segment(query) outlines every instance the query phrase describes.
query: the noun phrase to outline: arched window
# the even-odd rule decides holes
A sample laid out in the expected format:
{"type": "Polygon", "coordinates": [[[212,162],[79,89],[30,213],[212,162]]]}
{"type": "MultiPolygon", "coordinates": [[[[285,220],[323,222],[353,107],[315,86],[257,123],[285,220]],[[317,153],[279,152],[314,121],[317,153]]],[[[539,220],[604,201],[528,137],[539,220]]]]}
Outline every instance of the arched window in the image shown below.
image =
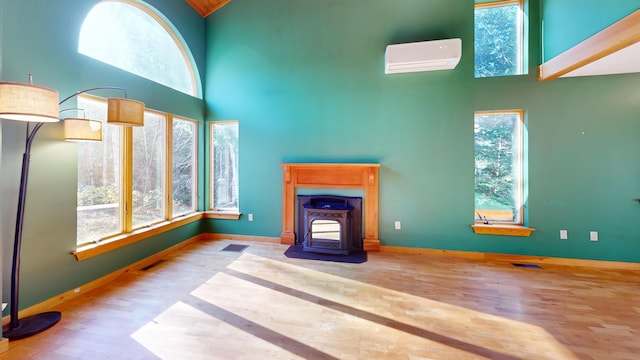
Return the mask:
{"type": "Polygon", "coordinates": [[[78,52],[111,65],[193,96],[199,97],[199,88],[197,78],[197,71],[191,55],[182,38],[165,17],[150,6],[137,0],[103,0],[93,7],[86,17],[81,27],[78,48],[78,52]]]}

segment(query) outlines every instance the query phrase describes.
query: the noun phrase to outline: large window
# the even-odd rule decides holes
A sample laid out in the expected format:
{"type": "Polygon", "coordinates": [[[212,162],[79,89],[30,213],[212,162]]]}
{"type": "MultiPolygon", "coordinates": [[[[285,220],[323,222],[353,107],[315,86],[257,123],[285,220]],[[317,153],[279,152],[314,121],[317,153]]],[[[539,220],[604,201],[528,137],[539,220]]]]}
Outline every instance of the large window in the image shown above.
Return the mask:
{"type": "Polygon", "coordinates": [[[475,222],[494,223],[523,224],[524,162],[524,136],[523,111],[501,111],[499,112],[476,112],[474,125],[475,143],[475,222]]]}
{"type": "Polygon", "coordinates": [[[141,127],[128,127],[106,124],[107,106],[104,99],[81,95],[78,99],[78,107],[84,110],[85,116],[103,121],[103,142],[78,142],[77,240],[78,245],[94,242],[168,220],[196,211],[197,122],[150,110],[145,110],[145,125],[141,127]]]}
{"type": "Polygon", "coordinates": [[[503,0],[505,1],[481,2],[477,1],[475,8],[475,48],[475,77],[487,77],[524,74],[524,23],[523,0],[503,0]]]}
{"type": "Polygon", "coordinates": [[[239,212],[238,202],[239,194],[238,162],[239,146],[238,121],[227,121],[225,122],[215,122],[211,123],[210,133],[211,153],[211,195],[210,208],[215,211],[226,212],[239,212]]]}
{"type": "Polygon", "coordinates": [[[199,96],[197,76],[197,71],[190,53],[183,40],[167,19],[156,10],[141,1],[127,0],[103,0],[95,5],[87,15],[81,27],[78,46],[78,52],[103,62],[193,96],[199,96]]]}

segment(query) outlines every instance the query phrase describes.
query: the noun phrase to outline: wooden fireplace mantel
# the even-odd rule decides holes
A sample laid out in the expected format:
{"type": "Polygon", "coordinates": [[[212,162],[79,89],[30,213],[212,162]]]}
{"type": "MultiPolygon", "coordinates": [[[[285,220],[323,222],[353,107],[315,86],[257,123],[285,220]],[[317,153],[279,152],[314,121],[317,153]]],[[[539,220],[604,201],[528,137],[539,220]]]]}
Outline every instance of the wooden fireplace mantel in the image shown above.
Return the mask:
{"type": "Polygon", "coordinates": [[[365,251],[379,251],[380,241],[378,237],[378,171],[381,164],[361,163],[352,164],[336,163],[283,163],[283,209],[283,229],[280,236],[281,244],[295,245],[295,204],[296,188],[328,188],[351,189],[364,189],[365,198],[363,211],[364,215],[365,235],[363,243],[365,251]]]}

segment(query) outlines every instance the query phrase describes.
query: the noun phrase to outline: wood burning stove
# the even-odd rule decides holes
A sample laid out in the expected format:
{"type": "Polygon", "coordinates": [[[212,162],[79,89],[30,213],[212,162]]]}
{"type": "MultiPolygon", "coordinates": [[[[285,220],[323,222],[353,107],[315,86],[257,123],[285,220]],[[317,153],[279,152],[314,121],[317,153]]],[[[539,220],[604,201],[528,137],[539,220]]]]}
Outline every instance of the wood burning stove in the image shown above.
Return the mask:
{"type": "Polygon", "coordinates": [[[325,195],[298,195],[298,227],[297,242],[302,244],[304,251],[334,254],[348,254],[355,251],[362,251],[362,198],[325,195]]]}

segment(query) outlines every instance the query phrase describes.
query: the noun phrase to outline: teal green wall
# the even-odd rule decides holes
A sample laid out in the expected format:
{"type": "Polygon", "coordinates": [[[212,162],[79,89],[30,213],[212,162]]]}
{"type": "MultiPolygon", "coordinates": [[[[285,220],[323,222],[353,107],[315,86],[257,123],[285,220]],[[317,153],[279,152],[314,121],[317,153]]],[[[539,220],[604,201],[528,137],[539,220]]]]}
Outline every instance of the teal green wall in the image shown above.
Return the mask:
{"type": "MultiPolygon", "coordinates": [[[[22,252],[20,307],[25,308],[103,276],[201,233],[203,227],[197,222],[79,263],[70,253],[76,246],[76,207],[77,155],[75,143],[63,141],[62,123],[44,125],[34,143],[32,151],[22,252]]],[[[117,86],[126,88],[128,96],[144,102],[148,108],[172,113],[202,121],[200,128],[204,127],[204,101],[127,73],[77,53],[79,29],[86,14],[98,1],[57,0],[53,1],[25,0],[3,0],[1,24],[2,67],[1,80],[27,82],[27,74],[33,74],[34,83],[58,89],[62,98],[83,89],[99,86],[117,86]]],[[[24,144],[25,123],[2,120],[1,174],[0,182],[2,225],[0,236],[2,243],[3,300],[8,302],[11,264],[11,254],[14,232],[20,169],[24,144]]],[[[202,76],[205,74],[204,21],[185,1],[163,0],[148,0],[149,4],[164,13],[182,35],[190,48],[202,76]]],[[[95,92],[99,96],[113,96],[115,94],[95,92]]],[[[204,187],[204,179],[200,176],[200,193],[204,187]]],[[[202,161],[199,168],[205,169],[202,161]]],[[[205,205],[201,200],[200,209],[205,205]]]]}
{"type": "MultiPolygon", "coordinates": [[[[529,12],[530,32],[529,75],[478,79],[473,78],[473,0],[369,0],[282,1],[235,0],[207,18],[207,74],[205,79],[208,120],[240,120],[240,212],[254,214],[255,221],[206,220],[205,229],[216,232],[278,237],[281,231],[282,191],[281,162],[380,162],[380,238],[383,245],[640,262],[640,229],[636,226],[640,205],[634,199],[640,195],[640,142],[636,140],[640,132],[638,74],[565,79],[542,83],[536,79],[541,56],[540,2],[531,0],[529,12]],[[528,224],[537,229],[531,237],[490,236],[473,234],[473,111],[522,108],[527,112],[529,189],[527,205],[528,224]],[[463,39],[463,57],[456,70],[390,75],[383,75],[384,49],[387,44],[457,37],[463,39]],[[589,231],[599,231],[600,242],[589,242],[589,231]],[[559,229],[569,230],[569,240],[559,240],[559,229]],[[402,231],[393,230],[394,220],[402,220],[402,231]]],[[[580,26],[580,15],[564,19],[564,27],[580,26]]],[[[599,8],[627,9],[621,3],[599,2],[599,8]]]]}
{"type": "Polygon", "coordinates": [[[544,48],[543,59],[547,61],[573,46],[581,42],[640,8],[640,0],[613,0],[609,1],[597,0],[544,0],[542,9],[544,41],[544,48]]]}
{"type": "MultiPolygon", "coordinates": [[[[489,79],[473,79],[473,0],[346,0],[300,1],[233,0],[205,21],[183,1],[148,0],[172,21],[191,49],[204,83],[207,120],[240,119],[241,212],[255,214],[254,222],[210,220],[195,223],[82,262],[68,254],[75,248],[76,145],[62,141],[62,124],[47,124],[38,135],[33,149],[23,249],[21,303],[22,309],[95,279],[204,231],[278,237],[281,230],[281,162],[380,162],[380,240],[386,245],[640,262],[640,231],[637,227],[640,168],[638,74],[565,79],[542,83],[536,80],[536,67],[541,57],[539,2],[532,1],[529,75],[489,79]],[[469,226],[473,220],[473,111],[518,108],[527,110],[529,183],[528,223],[537,229],[530,238],[473,235],[469,226]],[[463,59],[453,71],[383,75],[383,53],[387,44],[453,37],[463,38],[463,59]],[[588,231],[600,231],[600,242],[593,243],[588,240],[588,231]],[[569,240],[558,240],[558,230],[569,229],[569,240]],[[402,220],[402,231],[393,230],[393,221],[402,220]]],[[[126,87],[130,97],[144,101],[149,108],[203,120],[204,102],[77,54],[77,34],[83,18],[96,1],[73,1],[6,0],[0,3],[0,81],[26,81],[27,74],[33,74],[35,83],[56,88],[64,96],[89,87],[107,85],[126,87]]],[[[8,298],[10,259],[25,124],[2,120],[0,148],[0,205],[4,301],[8,298]]],[[[562,32],[548,13],[562,1],[545,0],[545,44],[560,38],[567,27],[587,27],[594,19],[564,15],[562,32]]],[[[626,2],[587,2],[576,2],[597,7],[603,14],[601,27],[633,10],[626,2]]],[[[207,153],[202,145],[199,188],[201,210],[206,207],[207,153]]],[[[571,45],[559,42],[555,49],[549,46],[547,53],[558,52],[571,45]]]]}

